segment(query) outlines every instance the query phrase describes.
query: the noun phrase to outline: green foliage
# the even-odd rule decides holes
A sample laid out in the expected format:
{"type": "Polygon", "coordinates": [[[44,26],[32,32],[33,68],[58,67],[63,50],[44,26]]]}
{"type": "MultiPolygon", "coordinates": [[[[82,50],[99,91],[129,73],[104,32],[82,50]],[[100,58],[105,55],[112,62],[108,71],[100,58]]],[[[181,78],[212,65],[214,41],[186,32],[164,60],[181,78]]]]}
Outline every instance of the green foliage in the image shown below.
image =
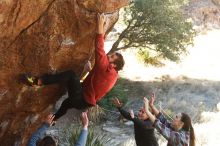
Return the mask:
{"type": "Polygon", "coordinates": [[[160,61],[161,57],[162,56],[151,56],[149,52],[150,51],[148,51],[145,49],[139,49],[137,53],[138,57],[139,60],[145,64],[151,64],[151,65],[159,67],[164,66],[164,64],[160,61]]]}
{"type": "Polygon", "coordinates": [[[123,81],[120,79],[119,78],[117,82],[110,92],[107,93],[101,101],[100,100],[98,104],[100,105],[100,106],[110,110],[115,108],[114,107],[112,104],[111,99],[116,97],[124,104],[126,103],[128,99],[126,97],[125,92],[123,88],[121,82],[123,81]]]}
{"type": "MultiPolygon", "coordinates": [[[[124,49],[133,48],[142,49],[141,53],[147,52],[149,57],[155,56],[159,56],[164,59],[168,59],[172,61],[178,61],[181,54],[187,53],[186,48],[189,45],[193,43],[193,39],[195,35],[195,32],[192,27],[192,24],[186,20],[181,12],[180,7],[186,2],[183,0],[136,0],[131,3],[129,7],[125,8],[124,17],[124,21],[127,27],[119,35],[118,40],[114,43],[110,52],[124,49]]],[[[152,60],[146,63],[154,63],[152,60]]]]}
{"type": "MultiPolygon", "coordinates": [[[[64,136],[60,139],[61,146],[74,146],[79,137],[79,135],[81,130],[82,129],[78,127],[80,126],[75,126],[71,125],[73,126],[66,128],[68,129],[65,129],[62,135],[64,136]]],[[[103,146],[108,143],[111,139],[106,136],[108,135],[104,134],[103,134],[99,132],[100,133],[96,132],[96,134],[94,129],[90,127],[88,133],[87,139],[86,146],[103,146]]]]}
{"type": "Polygon", "coordinates": [[[95,122],[93,123],[97,123],[100,122],[105,115],[105,111],[100,107],[99,106],[95,106],[93,107],[92,107],[88,109],[88,113],[90,121],[95,122]]]}

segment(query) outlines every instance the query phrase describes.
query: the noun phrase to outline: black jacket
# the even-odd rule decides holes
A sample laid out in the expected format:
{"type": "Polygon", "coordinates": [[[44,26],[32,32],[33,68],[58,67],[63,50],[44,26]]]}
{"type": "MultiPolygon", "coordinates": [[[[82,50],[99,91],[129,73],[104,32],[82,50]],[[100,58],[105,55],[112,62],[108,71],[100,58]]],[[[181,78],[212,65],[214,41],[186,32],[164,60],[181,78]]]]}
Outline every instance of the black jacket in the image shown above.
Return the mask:
{"type": "Polygon", "coordinates": [[[132,119],[129,112],[126,111],[121,108],[118,108],[119,111],[123,117],[131,121],[133,121],[134,125],[135,138],[137,146],[159,146],[157,140],[157,138],[155,137],[153,124],[152,124],[150,120],[141,120],[136,117],[132,119]]]}

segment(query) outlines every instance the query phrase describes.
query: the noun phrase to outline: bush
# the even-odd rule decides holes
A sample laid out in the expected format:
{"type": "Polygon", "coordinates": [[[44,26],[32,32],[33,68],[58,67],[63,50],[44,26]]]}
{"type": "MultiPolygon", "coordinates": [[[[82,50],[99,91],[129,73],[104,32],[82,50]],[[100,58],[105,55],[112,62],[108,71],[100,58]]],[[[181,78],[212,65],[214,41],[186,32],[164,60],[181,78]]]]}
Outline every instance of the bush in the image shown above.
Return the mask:
{"type": "Polygon", "coordinates": [[[100,120],[101,120],[104,115],[105,117],[105,113],[102,108],[98,106],[95,106],[88,109],[88,114],[90,121],[94,122],[95,123],[100,122],[100,120]]]}
{"type": "MultiPolygon", "coordinates": [[[[60,138],[60,144],[58,145],[65,146],[74,146],[79,137],[79,135],[81,130],[82,129],[78,127],[80,126],[75,126],[71,125],[73,126],[69,127],[63,131],[62,136],[64,137],[60,138]]],[[[88,133],[87,139],[86,146],[103,146],[107,144],[111,140],[107,135],[100,132],[95,131],[94,129],[90,127],[88,133]]]]}
{"type": "Polygon", "coordinates": [[[125,91],[122,86],[122,79],[118,79],[117,83],[115,85],[110,92],[107,93],[102,100],[98,102],[98,105],[109,110],[110,110],[114,109],[114,106],[112,104],[111,99],[116,97],[124,104],[129,100],[126,97],[125,91]]]}
{"type": "Polygon", "coordinates": [[[161,67],[165,65],[165,64],[161,62],[161,58],[162,59],[160,55],[156,56],[152,56],[149,52],[149,51],[142,49],[141,49],[137,51],[137,57],[140,61],[141,62],[142,62],[146,65],[152,65],[157,67],[161,67]]]}

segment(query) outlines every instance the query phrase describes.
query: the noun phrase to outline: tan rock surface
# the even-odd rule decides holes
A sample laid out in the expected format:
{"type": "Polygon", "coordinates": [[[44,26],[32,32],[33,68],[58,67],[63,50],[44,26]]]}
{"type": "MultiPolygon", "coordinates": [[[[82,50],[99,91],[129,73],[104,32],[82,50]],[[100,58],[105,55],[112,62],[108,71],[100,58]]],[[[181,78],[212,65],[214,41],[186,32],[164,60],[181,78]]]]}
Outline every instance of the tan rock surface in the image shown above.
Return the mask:
{"type": "Polygon", "coordinates": [[[216,5],[220,6],[220,0],[212,0],[216,5]]]}
{"type": "Polygon", "coordinates": [[[219,3],[220,5],[220,0],[190,0],[189,6],[185,7],[185,12],[188,16],[192,18],[194,25],[197,28],[203,31],[203,30],[216,29],[216,28],[219,29],[220,27],[220,10],[219,3]]]}
{"type": "Polygon", "coordinates": [[[99,0],[95,2],[92,0],[36,0],[32,1],[24,0],[1,0],[0,3],[0,141],[2,146],[25,145],[27,139],[40,123],[40,119],[52,111],[53,106],[63,92],[58,86],[54,85],[37,89],[32,87],[26,87],[22,84],[18,82],[18,75],[22,73],[30,73],[34,75],[40,75],[44,73],[61,71],[69,69],[74,69],[80,75],[83,67],[87,60],[90,59],[94,51],[94,39],[96,27],[96,12],[107,12],[107,19],[106,30],[109,31],[118,19],[118,9],[128,4],[128,0],[99,0]]]}

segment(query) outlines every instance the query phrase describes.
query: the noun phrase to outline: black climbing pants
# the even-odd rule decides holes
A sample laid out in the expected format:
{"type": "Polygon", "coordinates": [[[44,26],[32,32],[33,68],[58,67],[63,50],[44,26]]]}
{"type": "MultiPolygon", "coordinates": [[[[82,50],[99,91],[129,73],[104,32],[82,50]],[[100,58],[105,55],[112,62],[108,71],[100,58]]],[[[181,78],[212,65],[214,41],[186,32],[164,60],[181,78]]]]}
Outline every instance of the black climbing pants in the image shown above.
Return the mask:
{"type": "Polygon", "coordinates": [[[59,109],[55,114],[55,118],[54,119],[56,120],[65,114],[66,114],[67,110],[71,108],[82,109],[84,110],[92,106],[89,104],[83,99],[82,94],[82,87],[80,81],[80,80],[76,74],[75,73],[75,72],[69,70],[69,71],[62,72],[57,74],[45,74],[39,78],[42,80],[43,85],[56,84],[58,83],[66,86],[68,94],[68,98],[63,101],[60,108],[59,109]]]}

